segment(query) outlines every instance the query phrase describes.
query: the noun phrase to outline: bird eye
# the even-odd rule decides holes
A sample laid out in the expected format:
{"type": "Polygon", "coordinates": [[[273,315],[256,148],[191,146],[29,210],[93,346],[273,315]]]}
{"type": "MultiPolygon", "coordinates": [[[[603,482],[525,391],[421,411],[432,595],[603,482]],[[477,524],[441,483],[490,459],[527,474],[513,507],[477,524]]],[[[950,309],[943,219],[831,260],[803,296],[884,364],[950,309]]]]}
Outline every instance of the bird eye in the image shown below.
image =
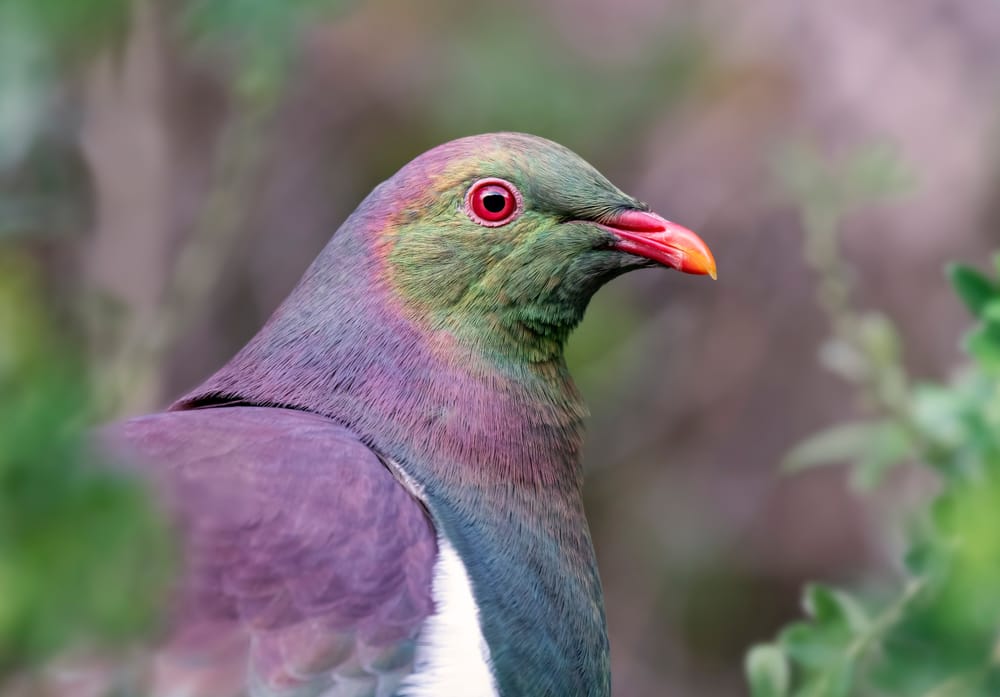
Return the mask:
{"type": "Polygon", "coordinates": [[[522,206],[522,200],[519,191],[510,183],[504,180],[495,178],[489,178],[477,181],[470,188],[466,196],[465,207],[467,213],[472,220],[478,224],[489,227],[497,227],[507,224],[521,212],[522,206]]]}

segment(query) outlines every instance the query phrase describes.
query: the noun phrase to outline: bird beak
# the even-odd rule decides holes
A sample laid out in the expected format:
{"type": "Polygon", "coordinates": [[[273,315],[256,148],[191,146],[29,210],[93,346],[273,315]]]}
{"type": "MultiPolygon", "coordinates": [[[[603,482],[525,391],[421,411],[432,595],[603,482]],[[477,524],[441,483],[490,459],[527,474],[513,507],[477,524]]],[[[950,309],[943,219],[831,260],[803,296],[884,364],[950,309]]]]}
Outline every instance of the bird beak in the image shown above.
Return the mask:
{"type": "Polygon", "coordinates": [[[686,273],[704,275],[717,279],[716,264],[712,253],[704,241],[692,231],[669,221],[654,213],[631,209],[618,213],[609,220],[603,222],[603,226],[615,236],[615,249],[646,258],[686,273]]]}

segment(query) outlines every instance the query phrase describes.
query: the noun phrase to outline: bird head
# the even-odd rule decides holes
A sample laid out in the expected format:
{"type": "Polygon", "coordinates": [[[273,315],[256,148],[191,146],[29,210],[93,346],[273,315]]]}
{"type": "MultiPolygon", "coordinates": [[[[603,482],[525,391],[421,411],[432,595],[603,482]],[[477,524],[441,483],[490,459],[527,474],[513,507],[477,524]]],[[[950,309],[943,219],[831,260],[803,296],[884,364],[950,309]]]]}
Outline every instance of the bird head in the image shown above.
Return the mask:
{"type": "MultiPolygon", "coordinates": [[[[716,264],[706,244],[696,234],[650,211],[646,205],[618,189],[583,159],[556,143],[530,135],[500,132],[454,140],[420,155],[379,186],[357,207],[260,332],[220,371],[179,403],[180,407],[237,399],[250,403],[296,405],[357,424],[383,405],[380,395],[391,392],[429,396],[458,389],[459,375],[502,375],[552,393],[549,403],[567,405],[573,391],[562,359],[565,340],[581,319],[593,293],[607,281],[629,270],[658,266],[715,277],[716,264]],[[429,380],[404,387],[391,382],[429,380]]],[[[427,413],[426,405],[415,405],[413,414],[427,413]]]]}
{"type": "Polygon", "coordinates": [[[501,133],[469,137],[447,143],[419,156],[379,188],[379,207],[391,211],[375,234],[390,286],[407,314],[433,329],[491,346],[517,350],[530,360],[547,360],[582,317],[590,297],[605,282],[626,271],[655,265],[715,277],[716,265],[708,246],[696,234],[650,211],[647,206],[618,189],[583,159],[556,143],[530,135],[501,133]]]}

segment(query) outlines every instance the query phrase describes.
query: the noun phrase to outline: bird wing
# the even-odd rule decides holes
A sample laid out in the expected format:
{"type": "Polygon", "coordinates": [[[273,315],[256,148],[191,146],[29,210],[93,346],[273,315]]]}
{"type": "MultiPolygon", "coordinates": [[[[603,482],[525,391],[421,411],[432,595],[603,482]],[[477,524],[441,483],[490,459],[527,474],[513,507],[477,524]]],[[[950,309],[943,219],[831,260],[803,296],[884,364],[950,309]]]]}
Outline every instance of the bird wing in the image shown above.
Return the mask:
{"type": "Polygon", "coordinates": [[[321,416],[288,409],[235,406],[162,413],[134,419],[110,429],[102,436],[132,462],[139,462],[167,494],[167,505],[179,524],[184,551],[180,586],[168,636],[153,657],[144,694],[154,697],[182,695],[186,697],[391,695],[412,668],[418,630],[433,610],[431,587],[437,548],[435,532],[424,508],[354,433],[321,416]]]}

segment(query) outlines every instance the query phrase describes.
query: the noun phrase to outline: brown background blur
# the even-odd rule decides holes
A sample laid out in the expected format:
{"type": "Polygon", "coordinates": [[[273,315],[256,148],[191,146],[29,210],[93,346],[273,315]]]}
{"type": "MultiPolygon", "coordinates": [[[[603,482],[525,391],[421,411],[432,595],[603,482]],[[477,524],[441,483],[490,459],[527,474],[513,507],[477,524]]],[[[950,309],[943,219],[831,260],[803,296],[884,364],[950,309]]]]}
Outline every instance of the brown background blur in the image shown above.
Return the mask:
{"type": "Polygon", "coordinates": [[[791,477],[777,473],[782,456],[805,435],[854,413],[853,395],[815,359],[827,326],[814,298],[814,279],[803,261],[799,211],[777,186],[773,163],[783,146],[805,137],[833,156],[875,140],[893,144],[918,183],[909,196],[848,217],[842,232],[847,257],[856,265],[855,298],[899,322],[909,365],[917,376],[941,377],[957,360],[957,339],[967,320],[940,273],[947,259],[978,260],[997,246],[1000,222],[1000,4],[992,0],[843,0],[839,2],[676,0],[405,3],[358,2],[329,18],[306,23],[281,86],[256,122],[244,110],[259,102],[238,50],[189,38],[166,3],[140,5],[117,47],[70,70],[51,125],[11,182],[26,188],[36,181],[32,168],[48,156],[80,165],[63,179],[45,224],[59,235],[40,249],[56,287],[91,289],[123,310],[122,341],[163,321],[165,302],[193,287],[184,318],[147,360],[156,373],[125,389],[118,416],[160,407],[207,376],[247,340],[282,299],[343,219],[372,187],[426,148],[452,138],[492,130],[526,130],[564,143],[660,213],[699,232],[717,254],[719,282],[648,270],[621,278],[599,293],[570,347],[572,367],[593,411],[588,434],[588,506],[607,596],[615,695],[744,695],[740,664],[747,645],[766,639],[798,612],[799,587],[806,580],[852,581],[892,573],[893,541],[874,531],[905,504],[912,481],[897,477],[867,500],[852,494],[838,468],[791,477]],[[216,226],[237,231],[213,253],[183,252],[216,226]],[[234,185],[227,166],[250,170],[234,185]]]}

